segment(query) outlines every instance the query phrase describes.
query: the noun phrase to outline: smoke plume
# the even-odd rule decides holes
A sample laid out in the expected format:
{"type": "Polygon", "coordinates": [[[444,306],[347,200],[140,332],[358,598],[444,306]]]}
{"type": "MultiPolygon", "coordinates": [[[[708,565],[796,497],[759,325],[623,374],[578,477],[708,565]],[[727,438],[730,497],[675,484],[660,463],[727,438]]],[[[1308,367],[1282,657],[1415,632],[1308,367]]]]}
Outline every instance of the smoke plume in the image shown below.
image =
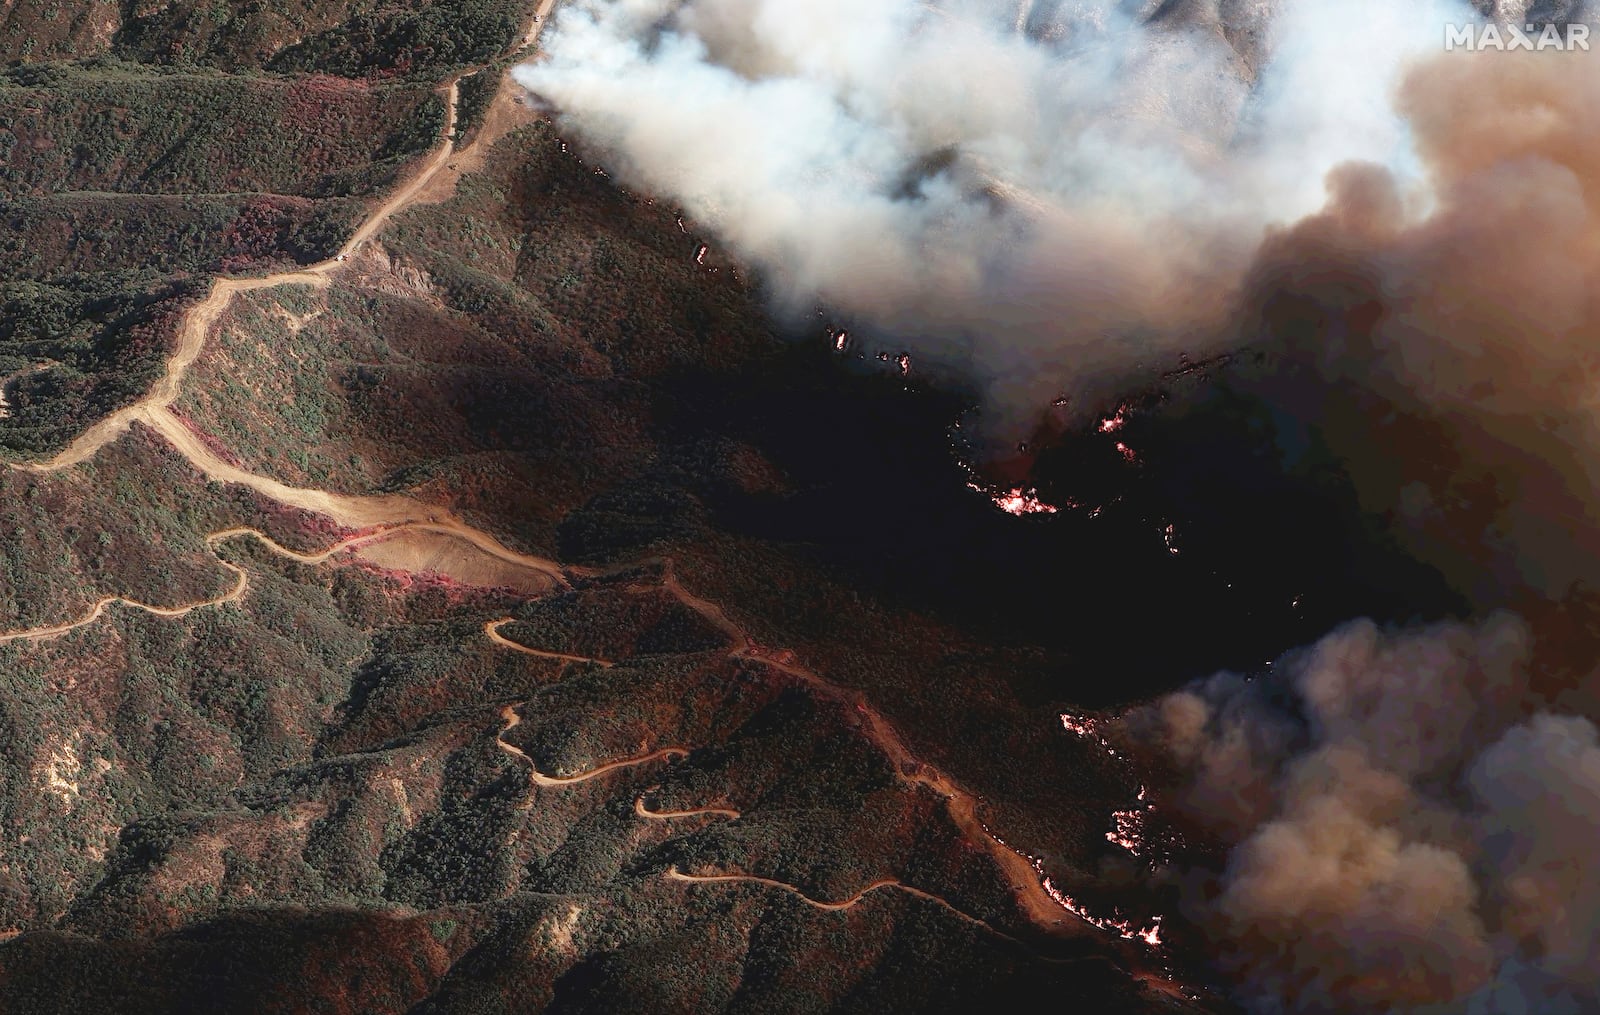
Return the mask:
{"type": "Polygon", "coordinates": [[[578,0],[563,8],[543,59],[516,72],[620,179],[677,201],[742,261],[758,266],[780,309],[829,307],[929,362],[957,367],[987,385],[992,428],[1015,431],[1064,390],[1088,406],[1148,372],[1227,339],[1230,302],[1267,223],[1292,221],[1321,205],[1323,174],[1349,158],[1409,165],[1407,130],[1386,99],[1411,54],[1438,49],[1444,9],[1359,0],[1337,6],[1314,3],[1069,4],[1047,0],[819,0],[578,0]]]}
{"type": "MultiPolygon", "coordinates": [[[[925,361],[965,370],[986,384],[993,431],[1012,440],[1061,392],[1091,410],[1177,357],[1246,345],[1274,352],[1277,370],[1251,383],[1345,460],[1362,498],[1475,603],[1480,620],[1391,633],[1357,621],[1255,678],[1222,674],[1130,716],[1129,729],[1187,773],[1167,798],[1227,845],[1225,862],[1191,903],[1259,1011],[1563,1012],[1600,1009],[1600,748],[1594,631],[1554,689],[1536,650],[1552,607],[1592,599],[1600,547],[1600,52],[1445,52],[1443,26],[1475,16],[1465,5],[1295,0],[1132,3],[972,0],[577,0],[564,9],[544,59],[517,72],[620,179],[675,200],[738,259],[758,267],[780,311],[826,305],[925,361]]],[[[1509,2],[1491,12],[1518,23],[1537,14],[1509,2]]]]}
{"type": "Polygon", "coordinates": [[[1179,807],[1230,845],[1227,861],[1196,917],[1223,941],[1221,961],[1238,975],[1257,1011],[1583,1012],[1600,1008],[1600,889],[1593,846],[1600,834],[1600,738],[1589,720],[1540,712],[1528,692],[1528,632],[1521,621],[1500,613],[1473,627],[1452,623],[1395,634],[1358,621],[1283,659],[1263,678],[1221,674],[1130,716],[1127,724],[1143,741],[1163,747],[1185,776],[1173,797],[1179,807]]]}
{"type": "MultiPolygon", "coordinates": [[[[1597,711],[1592,635],[1561,681],[1539,680],[1526,623],[1498,613],[1475,627],[1452,625],[1388,634],[1362,622],[1336,632],[1253,682],[1225,674],[1164,700],[1132,721],[1191,775],[1172,800],[1232,845],[1202,918],[1228,942],[1227,956],[1262,1011],[1582,1012],[1600,1010],[1600,838],[1600,741],[1590,718],[1551,712],[1553,695],[1561,707],[1597,711]]],[[[1318,429],[1349,465],[1370,507],[1390,514],[1422,553],[1483,606],[1588,599],[1600,547],[1596,373],[1597,309],[1600,68],[1588,53],[1547,53],[1436,60],[1405,77],[1398,96],[1430,188],[1420,201],[1385,167],[1350,164],[1331,173],[1327,206],[1266,238],[1249,272],[1237,319],[1240,337],[1278,348],[1289,374],[1265,381],[1268,395],[1318,429]]]]}
{"type": "Polygon", "coordinates": [[[1313,367],[1319,390],[1302,392],[1298,412],[1319,425],[1354,464],[1373,509],[1395,512],[1435,544],[1434,556],[1482,600],[1517,584],[1557,597],[1577,581],[1592,581],[1600,528],[1595,525],[1600,461],[1595,364],[1600,227],[1595,211],[1600,168],[1600,52],[1485,54],[1436,61],[1408,77],[1399,95],[1431,186],[1428,204],[1409,203],[1390,173],[1376,167],[1346,167],[1333,175],[1326,209],[1268,237],[1252,270],[1240,335],[1282,348],[1289,360],[1313,367]],[[1402,454],[1415,464],[1397,469],[1402,454]]]}

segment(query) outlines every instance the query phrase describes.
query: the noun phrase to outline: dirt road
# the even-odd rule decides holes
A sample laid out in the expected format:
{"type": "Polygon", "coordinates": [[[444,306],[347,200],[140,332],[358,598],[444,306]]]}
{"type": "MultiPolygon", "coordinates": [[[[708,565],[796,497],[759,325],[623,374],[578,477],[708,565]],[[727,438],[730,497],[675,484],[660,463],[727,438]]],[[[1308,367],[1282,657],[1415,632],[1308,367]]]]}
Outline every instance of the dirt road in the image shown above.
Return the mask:
{"type": "Polygon", "coordinates": [[[500,632],[500,628],[507,624],[514,622],[514,618],[505,618],[488,622],[484,627],[485,634],[494,643],[509,650],[536,657],[576,663],[591,663],[606,669],[615,665],[610,661],[596,658],[542,650],[530,647],[504,637],[500,632]]]}
{"type": "Polygon", "coordinates": [[[776,654],[760,647],[716,604],[692,594],[669,572],[663,584],[676,598],[729,637],[735,643],[729,657],[755,660],[809,684],[827,697],[849,702],[866,723],[869,736],[888,756],[903,781],[927,787],[945,799],[948,812],[959,828],[974,842],[985,843],[1028,917],[1040,926],[1053,929],[1093,931],[1092,927],[1057,903],[1029,861],[990,834],[979,819],[977,799],[938,770],[916,758],[892,726],[861,694],[844,690],[810,669],[783,661],[776,654]]]}
{"type": "MultiPolygon", "coordinates": [[[[970,915],[939,896],[907,884],[895,878],[881,878],[873,881],[847,898],[839,901],[824,901],[811,898],[794,885],[773,879],[751,875],[737,874],[688,874],[671,865],[664,874],[668,879],[692,884],[725,883],[751,883],[781,890],[797,898],[807,905],[822,911],[835,912],[847,910],[859,904],[870,894],[888,889],[892,889],[938,906],[962,920],[984,930],[995,937],[1032,952],[1032,948],[1020,939],[997,928],[981,918],[970,915]]],[[[1080,961],[1039,955],[1035,952],[1035,957],[1047,962],[1064,963],[1080,961]]]]}
{"type": "Polygon", "coordinates": [[[99,620],[109,606],[120,605],[165,618],[179,618],[199,609],[216,606],[241,599],[248,587],[248,575],[243,569],[225,561],[219,561],[223,566],[236,574],[235,585],[228,592],[215,597],[170,607],[159,606],[120,596],[107,596],[97,600],[86,615],[76,621],[0,634],[0,644],[23,640],[35,641],[55,638],[99,620]]]}
{"type": "Polygon", "coordinates": [[[741,816],[741,812],[729,808],[715,807],[707,807],[684,810],[661,811],[650,810],[645,807],[643,796],[635,799],[634,812],[638,817],[650,820],[666,820],[702,816],[713,816],[726,818],[730,820],[738,820],[741,816]]]}
{"type": "MultiPolygon", "coordinates": [[[[236,575],[233,587],[221,595],[174,606],[159,606],[121,596],[105,596],[96,601],[86,615],[75,621],[0,634],[0,644],[23,640],[45,640],[57,637],[97,621],[111,605],[119,605],[165,618],[179,618],[197,610],[236,601],[243,597],[249,586],[249,575],[243,568],[218,558],[219,564],[236,575]]],[[[206,537],[206,544],[213,549],[224,541],[247,534],[257,537],[278,552],[309,561],[314,558],[286,549],[255,529],[235,528],[216,532],[206,537]]],[[[338,551],[338,546],[315,558],[322,559],[338,551]]]]}
{"type": "MultiPolygon", "coordinates": [[[[103,447],[123,435],[134,420],[152,421],[175,402],[188,369],[195,363],[218,319],[238,294],[294,284],[325,288],[344,262],[398,214],[427,194],[431,201],[448,195],[428,187],[457,154],[453,136],[459,115],[459,83],[463,75],[446,84],[446,121],[437,150],[364,220],[333,257],[313,265],[257,278],[217,278],[207,296],[187,313],[179,326],[176,347],[166,362],[164,373],[148,394],[93,425],[56,456],[44,462],[15,464],[11,467],[36,472],[51,472],[73,467],[93,457],[103,447]]],[[[535,44],[550,19],[556,0],[542,0],[519,41],[508,55],[524,52],[535,44]]],[[[481,148],[498,137],[480,137],[469,149],[481,148]]],[[[496,107],[514,100],[512,92],[496,97],[496,107]]],[[[452,187],[461,174],[452,170],[452,187]]]]}
{"type": "Polygon", "coordinates": [[[622,768],[633,767],[672,757],[687,757],[690,752],[685,748],[673,746],[662,748],[644,755],[610,762],[578,775],[563,777],[546,776],[539,772],[533,761],[527,754],[505,740],[504,736],[521,723],[516,705],[506,705],[500,714],[506,724],[496,736],[496,743],[505,752],[527,764],[532,782],[536,785],[548,787],[568,786],[588,781],[622,768]]]}

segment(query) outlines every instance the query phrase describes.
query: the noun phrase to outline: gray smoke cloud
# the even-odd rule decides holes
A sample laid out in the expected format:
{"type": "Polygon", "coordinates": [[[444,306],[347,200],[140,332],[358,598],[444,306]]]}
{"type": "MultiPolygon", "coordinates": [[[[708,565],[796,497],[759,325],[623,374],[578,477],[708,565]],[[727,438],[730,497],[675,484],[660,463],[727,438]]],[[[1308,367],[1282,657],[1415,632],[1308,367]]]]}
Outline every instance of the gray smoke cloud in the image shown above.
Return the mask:
{"type": "Polygon", "coordinates": [[[1407,169],[1408,132],[1387,98],[1412,56],[1439,49],[1444,19],[1465,10],[1445,3],[1399,7],[1377,0],[1328,5],[1305,0],[1254,3],[1065,3],[1058,0],[818,0],[577,0],[563,7],[542,59],[515,72],[620,180],[673,199],[743,262],[756,265],[781,309],[827,305],[931,361],[958,367],[988,384],[990,413],[1013,436],[1062,390],[1089,404],[1118,392],[1133,378],[1224,341],[1231,300],[1267,223],[1292,221],[1322,204],[1324,173],[1351,158],[1407,169]]]}
{"type": "Polygon", "coordinates": [[[1253,679],[1222,673],[1127,717],[1128,728],[1143,742],[1160,746],[1185,776],[1170,798],[1182,811],[1228,843],[1227,861],[1196,917],[1222,941],[1222,961],[1238,975],[1256,1011],[1585,1012],[1600,1009],[1600,862],[1600,737],[1589,719],[1544,713],[1529,692],[1529,634],[1522,620],[1499,613],[1474,626],[1450,623],[1404,632],[1384,632],[1369,622],[1354,623],[1278,661],[1270,674],[1253,679]]]}

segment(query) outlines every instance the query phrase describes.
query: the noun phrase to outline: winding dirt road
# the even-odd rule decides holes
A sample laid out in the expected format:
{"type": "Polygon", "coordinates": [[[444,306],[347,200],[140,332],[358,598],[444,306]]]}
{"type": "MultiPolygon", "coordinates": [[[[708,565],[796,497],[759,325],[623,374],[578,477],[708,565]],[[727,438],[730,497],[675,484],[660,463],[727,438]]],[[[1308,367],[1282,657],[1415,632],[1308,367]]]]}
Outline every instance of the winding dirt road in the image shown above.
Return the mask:
{"type": "Polygon", "coordinates": [[[1077,929],[1092,933],[1092,926],[1062,907],[1042,882],[1038,873],[1027,859],[991,835],[978,816],[978,799],[940,771],[916,758],[889,722],[860,694],[842,689],[814,671],[786,661],[755,643],[718,605],[689,592],[669,570],[663,584],[673,596],[728,636],[735,646],[729,653],[730,658],[755,660],[810,685],[825,696],[850,703],[866,723],[869,737],[887,754],[904,782],[925,786],[944,798],[951,818],[970,840],[985,844],[1030,920],[1041,926],[1058,930],[1077,929]]]}
{"type": "MultiPolygon", "coordinates": [[[[334,257],[307,267],[251,279],[217,278],[207,296],[187,312],[178,327],[176,348],[166,361],[163,375],[147,394],[92,426],[55,457],[43,462],[14,464],[12,468],[39,473],[62,471],[89,460],[138,421],[154,430],[209,479],[242,485],[276,502],[324,515],[344,528],[400,530],[459,539],[500,562],[534,572],[556,587],[568,584],[563,569],[554,561],[514,551],[449,511],[400,496],[352,496],[293,486],[239,468],[218,456],[172,410],[183,383],[221,317],[237,294],[295,284],[325,289],[350,255],[376,235],[396,214],[415,203],[456,152],[453,137],[459,114],[459,78],[448,82],[446,122],[438,148],[414,173],[365,219],[334,257]]],[[[241,570],[239,585],[224,598],[176,607],[160,607],[119,596],[101,598],[87,616],[72,622],[0,635],[0,642],[54,637],[97,620],[109,605],[120,604],[166,617],[178,617],[199,608],[239,598],[249,583],[241,570]]],[[[543,0],[521,40],[521,50],[534,45],[556,1],[543,0]]],[[[256,533],[278,552],[290,552],[256,533]]],[[[346,547],[330,548],[322,560],[346,547]]]]}
{"type": "Polygon", "coordinates": [[[454,151],[451,139],[459,103],[458,83],[452,80],[447,87],[448,103],[444,137],[438,150],[359,226],[334,257],[306,267],[255,278],[216,278],[207,296],[184,316],[177,331],[177,345],[166,361],[163,375],[147,394],[93,425],[56,456],[44,462],[16,464],[14,468],[46,473],[73,467],[93,457],[99,450],[124,434],[134,420],[140,420],[162,429],[160,418],[172,418],[169,410],[179,395],[184,378],[201,353],[214,326],[237,294],[291,285],[327,288],[331,276],[348,256],[378,232],[397,213],[405,208],[447,161],[454,151]]]}
{"type": "MultiPolygon", "coordinates": [[[[109,606],[120,605],[169,619],[180,618],[196,610],[241,600],[250,586],[246,570],[218,556],[218,563],[236,575],[235,586],[219,596],[173,606],[160,606],[122,596],[105,596],[95,602],[87,614],[74,621],[0,633],[0,644],[21,640],[48,640],[95,622],[102,617],[109,606]]],[[[273,554],[305,564],[321,564],[342,553],[382,544],[408,533],[417,532],[457,536],[457,528],[433,523],[401,523],[358,534],[316,552],[300,552],[284,546],[259,530],[248,527],[234,527],[212,533],[205,537],[206,546],[214,551],[224,541],[248,536],[260,542],[273,554]]],[[[558,564],[501,549],[507,557],[546,576],[552,585],[566,583],[558,564]]],[[[581,657],[564,657],[531,649],[494,634],[490,636],[509,647],[535,655],[611,664],[581,657]]]]}
{"type": "Polygon", "coordinates": [[[323,515],[346,528],[402,528],[455,537],[498,559],[543,573],[560,586],[568,583],[563,569],[555,561],[511,550],[490,535],[468,524],[446,508],[428,505],[400,495],[376,496],[343,495],[314,488],[293,487],[276,480],[251,473],[223,460],[171,412],[162,407],[145,420],[208,479],[245,486],[278,503],[323,515]]]}
{"type": "MultiPolygon", "coordinates": [[[[197,610],[236,601],[243,597],[249,585],[248,573],[242,568],[218,557],[218,562],[236,576],[233,588],[218,596],[175,606],[159,606],[121,596],[105,596],[95,602],[89,612],[78,620],[47,626],[0,634],[0,644],[23,640],[45,640],[58,637],[99,620],[107,608],[113,605],[119,605],[138,610],[163,618],[179,618],[197,610]]],[[[214,548],[217,543],[238,532],[231,530],[207,538],[207,544],[214,548]]]]}
{"type": "Polygon", "coordinates": [[[644,799],[642,796],[635,799],[634,810],[636,816],[650,820],[668,820],[700,816],[715,816],[737,821],[741,816],[741,812],[733,809],[718,807],[706,807],[683,810],[657,811],[647,809],[644,804],[644,799]]]}
{"type": "MultiPolygon", "coordinates": [[[[121,596],[106,596],[98,600],[87,614],[76,621],[0,634],[0,644],[20,640],[43,640],[57,637],[99,620],[108,606],[119,605],[143,611],[164,618],[179,618],[197,610],[236,601],[244,596],[249,586],[249,574],[241,567],[218,557],[218,563],[236,575],[233,588],[219,596],[170,607],[159,606],[121,596]]],[[[206,545],[213,550],[224,541],[246,536],[255,538],[276,554],[308,564],[320,563],[345,550],[364,542],[383,538],[385,533],[369,534],[344,540],[324,550],[313,553],[302,553],[283,546],[261,531],[246,527],[235,527],[210,534],[205,538],[206,545]]]]}
{"type": "Polygon", "coordinates": [[[895,878],[881,878],[873,881],[847,898],[839,901],[825,901],[812,898],[792,884],[760,876],[741,874],[686,874],[674,866],[669,866],[664,875],[667,879],[691,884],[750,883],[778,889],[797,898],[807,905],[820,911],[835,912],[847,910],[859,904],[870,894],[887,889],[892,889],[936,905],[966,922],[982,929],[995,937],[1022,948],[1044,962],[1065,964],[1081,961],[1075,958],[1061,958],[1042,955],[1026,942],[955,906],[942,897],[907,884],[895,878]]]}
{"type": "Polygon", "coordinates": [[[548,787],[568,786],[588,781],[619,769],[637,766],[672,757],[687,757],[690,752],[687,748],[673,746],[665,747],[641,756],[614,761],[577,775],[564,777],[544,776],[527,754],[504,739],[505,735],[521,723],[521,717],[516,710],[519,705],[505,705],[500,714],[506,724],[496,736],[496,743],[502,750],[527,764],[532,782],[536,785],[548,787]]]}
{"type": "Polygon", "coordinates": [[[507,638],[500,633],[500,628],[507,624],[514,622],[515,618],[508,617],[486,623],[484,629],[486,636],[494,643],[512,651],[536,657],[576,663],[589,663],[605,668],[612,668],[615,663],[603,659],[536,649],[507,638]]]}
{"type": "Polygon", "coordinates": [[[391,194],[355,231],[333,259],[319,263],[310,270],[325,274],[333,271],[340,263],[379,232],[395,214],[409,206],[426,187],[435,174],[444,167],[455,153],[454,134],[458,119],[459,99],[459,83],[462,78],[458,77],[448,83],[446,91],[447,107],[446,120],[439,148],[408,181],[391,194]]]}
{"type": "Polygon", "coordinates": [[[176,400],[185,374],[198,358],[212,327],[237,293],[294,284],[326,287],[328,282],[326,266],[332,261],[311,268],[251,279],[218,279],[205,299],[189,310],[178,327],[177,346],[165,364],[165,372],[148,393],[93,425],[56,456],[44,462],[12,464],[11,468],[40,473],[48,473],[70,468],[90,459],[102,448],[124,434],[135,419],[147,420],[154,409],[166,409],[176,400]]]}
{"type": "MultiPolygon", "coordinates": [[[[944,799],[950,817],[969,840],[985,845],[1028,920],[1043,928],[1059,932],[1098,934],[1096,927],[1059,903],[1029,860],[989,832],[979,816],[979,800],[939,770],[917,759],[887,720],[859,693],[841,688],[814,671],[786,660],[777,652],[758,645],[720,606],[687,590],[672,571],[670,561],[663,562],[668,566],[661,587],[724,634],[732,644],[727,657],[757,661],[807,684],[826,697],[850,704],[866,724],[868,737],[889,757],[902,781],[930,789],[944,799]]],[[[507,620],[487,624],[485,631],[493,641],[507,648],[532,655],[572,660],[571,656],[541,651],[505,638],[498,630],[507,620]]],[[[718,807],[678,813],[646,811],[641,798],[635,802],[635,813],[642,817],[685,817],[691,814],[714,813],[737,820],[739,812],[718,807]]],[[[504,733],[521,720],[510,706],[503,713],[509,723],[504,733]]],[[[649,756],[613,764],[606,769],[652,760],[649,756]]],[[[712,880],[738,880],[746,875],[719,875],[712,880]]],[[[502,740],[501,747],[528,759],[502,740]]],[[[602,662],[577,656],[576,661],[602,662]]],[[[920,890],[899,886],[914,893],[920,890]]]]}
{"type": "MultiPolygon", "coordinates": [[[[941,897],[893,878],[879,878],[846,899],[832,902],[813,899],[793,885],[773,879],[748,874],[685,874],[672,865],[664,874],[668,879],[691,883],[754,883],[785,891],[812,907],[824,911],[842,911],[852,908],[873,892],[891,888],[936,905],[997,937],[1032,951],[1025,942],[962,910],[941,897]]],[[[617,770],[671,757],[688,757],[689,751],[680,747],[668,747],[640,756],[611,762],[574,776],[557,778],[542,775],[527,754],[503,738],[522,721],[516,705],[505,705],[500,713],[505,725],[496,736],[496,743],[504,751],[526,764],[533,784],[550,787],[567,786],[587,781],[617,770]]],[[[741,812],[729,808],[709,807],[677,811],[654,811],[647,809],[642,796],[635,799],[634,811],[637,816],[652,821],[711,815],[738,820],[741,812]]],[[[1041,957],[1047,961],[1074,961],[1041,957]]]]}
{"type": "Polygon", "coordinates": [[[759,876],[738,874],[712,874],[692,875],[681,872],[675,865],[665,871],[667,879],[691,883],[752,883],[779,889],[795,896],[811,907],[825,911],[841,911],[849,909],[860,903],[870,893],[886,888],[895,888],[942,905],[975,923],[983,922],[955,909],[938,897],[906,885],[897,879],[885,878],[875,880],[846,899],[835,902],[830,902],[813,899],[791,884],[759,876]]]}

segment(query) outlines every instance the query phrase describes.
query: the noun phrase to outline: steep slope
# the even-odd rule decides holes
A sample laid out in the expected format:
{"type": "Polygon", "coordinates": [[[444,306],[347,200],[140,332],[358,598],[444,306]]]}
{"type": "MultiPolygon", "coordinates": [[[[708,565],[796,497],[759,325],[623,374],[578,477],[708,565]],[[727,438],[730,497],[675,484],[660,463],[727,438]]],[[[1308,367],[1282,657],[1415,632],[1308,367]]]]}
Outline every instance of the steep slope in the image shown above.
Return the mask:
{"type": "MultiPolygon", "coordinates": [[[[792,522],[814,492],[857,481],[859,458],[836,470],[794,456],[797,435],[827,427],[826,448],[913,432],[916,460],[880,474],[893,504],[947,481],[956,499],[934,506],[1036,548],[1029,530],[963,489],[940,432],[955,400],[841,363],[824,343],[784,344],[745,284],[668,209],[619,192],[505,91],[481,91],[471,149],[440,146],[384,191],[383,141],[355,126],[345,155],[299,140],[351,173],[299,165],[218,165],[199,138],[163,155],[190,178],[151,172],[153,145],[71,163],[26,155],[15,176],[64,205],[63,187],[98,184],[81,221],[98,224],[125,193],[170,200],[198,246],[146,270],[131,251],[83,247],[85,227],[18,264],[71,294],[73,259],[126,264],[116,284],[184,284],[185,302],[157,304],[144,366],[114,365],[124,389],[96,404],[27,387],[61,369],[26,362],[4,391],[36,461],[1,473],[16,522],[4,547],[0,720],[10,731],[0,795],[2,994],[18,1010],[299,1010],[754,1009],[930,1010],[1047,997],[1104,1011],[1186,1008],[1161,955],[1133,940],[1152,902],[1104,877],[1111,815],[1134,791],[1118,764],[1063,732],[1055,715],[1088,681],[1059,682],[1060,646],[956,617],[813,548],[792,522]],[[308,266],[202,287],[215,252],[189,186],[279,186],[306,203],[352,200],[338,233],[290,259],[280,236],[252,267],[308,266]],[[1057,885],[1127,919],[1109,931],[1075,915],[1057,885]]],[[[269,81],[279,91],[316,84],[374,123],[427,108],[431,90],[269,81]]],[[[76,68],[32,98],[100,107],[99,69],[76,68]]],[[[235,29],[212,31],[170,6],[166,33],[208,52],[235,29]]],[[[358,18],[320,34],[335,70],[360,73],[375,50],[346,66],[332,56],[372,27],[358,18]]],[[[438,127],[454,126],[462,89],[451,85],[438,127]]],[[[385,15],[383,39],[408,38],[407,16],[385,15]]],[[[86,311],[57,303],[50,312],[77,327],[86,311]]],[[[153,96],[180,80],[150,75],[153,96]]]]}

